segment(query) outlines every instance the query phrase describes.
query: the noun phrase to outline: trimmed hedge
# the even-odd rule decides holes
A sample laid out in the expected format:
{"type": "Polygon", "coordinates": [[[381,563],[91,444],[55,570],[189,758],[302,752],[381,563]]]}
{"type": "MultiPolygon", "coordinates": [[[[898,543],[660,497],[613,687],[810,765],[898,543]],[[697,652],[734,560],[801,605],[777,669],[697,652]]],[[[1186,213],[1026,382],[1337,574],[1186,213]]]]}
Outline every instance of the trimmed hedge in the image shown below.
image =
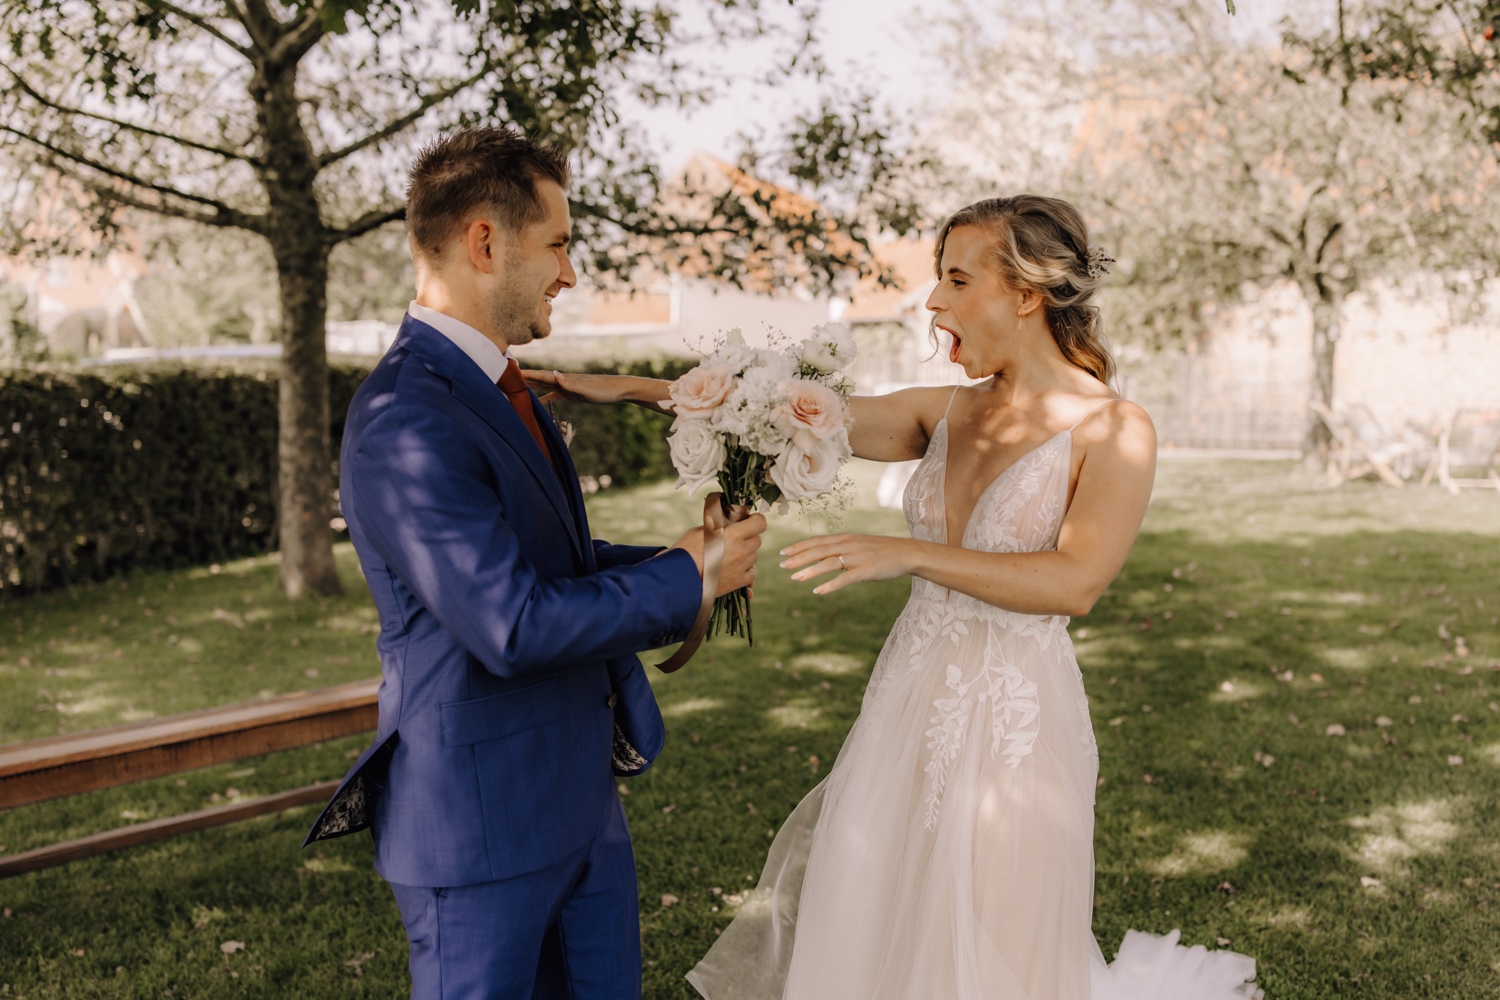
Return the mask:
{"type": "MultiPolygon", "coordinates": [[[[196,565],[265,553],[275,545],[276,376],[269,370],[150,369],[0,373],[0,598],[105,577],[139,568],[196,565]]],[[[559,403],[555,412],[577,428],[572,448],[580,474],[628,486],[672,474],[664,439],[669,419],[632,405],[608,408],[559,403]]],[[[334,365],[330,379],[333,440],[339,441],[348,405],[367,369],[334,365]]],[[[591,369],[673,378],[690,365],[638,363],[619,367],[595,366],[591,369]]]]}

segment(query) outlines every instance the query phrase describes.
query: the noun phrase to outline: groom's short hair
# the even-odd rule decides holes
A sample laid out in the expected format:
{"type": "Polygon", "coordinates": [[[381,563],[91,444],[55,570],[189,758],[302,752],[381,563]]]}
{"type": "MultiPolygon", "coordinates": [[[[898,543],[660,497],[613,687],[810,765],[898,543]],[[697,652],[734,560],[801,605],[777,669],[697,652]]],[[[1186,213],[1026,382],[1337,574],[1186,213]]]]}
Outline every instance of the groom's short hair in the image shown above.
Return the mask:
{"type": "Polygon", "coordinates": [[[513,129],[500,126],[482,126],[458,129],[437,138],[421,149],[410,170],[407,188],[407,229],[413,257],[419,264],[441,258],[446,243],[480,213],[492,213],[497,223],[515,233],[545,217],[545,207],[535,187],[538,179],[547,179],[566,187],[570,174],[565,153],[556,144],[534,140],[513,129]]]}

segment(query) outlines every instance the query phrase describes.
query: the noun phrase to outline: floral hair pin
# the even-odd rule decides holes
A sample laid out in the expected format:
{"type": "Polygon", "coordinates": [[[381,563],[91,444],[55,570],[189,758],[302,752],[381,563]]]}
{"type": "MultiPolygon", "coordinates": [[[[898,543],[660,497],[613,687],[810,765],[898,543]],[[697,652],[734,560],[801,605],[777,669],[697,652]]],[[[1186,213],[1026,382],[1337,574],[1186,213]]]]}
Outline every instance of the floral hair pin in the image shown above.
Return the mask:
{"type": "Polygon", "coordinates": [[[1106,265],[1118,262],[1098,247],[1091,247],[1085,255],[1086,271],[1090,278],[1097,279],[1109,273],[1111,269],[1106,265]]]}

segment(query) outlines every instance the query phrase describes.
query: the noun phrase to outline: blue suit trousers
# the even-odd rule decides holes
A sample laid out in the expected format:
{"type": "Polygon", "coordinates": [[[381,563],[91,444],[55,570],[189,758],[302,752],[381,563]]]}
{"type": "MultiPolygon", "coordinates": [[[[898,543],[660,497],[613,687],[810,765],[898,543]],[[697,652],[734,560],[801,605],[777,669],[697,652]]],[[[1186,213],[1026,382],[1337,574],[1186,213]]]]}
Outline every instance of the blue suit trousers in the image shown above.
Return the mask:
{"type": "Polygon", "coordinates": [[[547,868],[496,881],[457,887],[417,887],[391,884],[409,940],[412,1000],[639,1000],[641,994],[641,958],[636,874],[633,851],[622,807],[617,799],[609,821],[593,843],[547,868]]]}

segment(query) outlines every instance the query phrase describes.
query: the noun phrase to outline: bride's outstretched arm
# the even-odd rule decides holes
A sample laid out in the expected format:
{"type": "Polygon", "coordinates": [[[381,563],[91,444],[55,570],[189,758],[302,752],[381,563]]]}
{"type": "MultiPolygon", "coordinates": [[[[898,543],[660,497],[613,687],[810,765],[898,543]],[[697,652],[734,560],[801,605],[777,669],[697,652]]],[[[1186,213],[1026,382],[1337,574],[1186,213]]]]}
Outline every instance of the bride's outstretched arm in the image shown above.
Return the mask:
{"type": "Polygon", "coordinates": [[[920,459],[953,391],[950,386],[912,388],[875,396],[851,396],[849,400],[851,422],[849,436],[851,450],[856,457],[877,461],[894,462],[920,459]]]}
{"type": "Polygon", "coordinates": [[[1149,418],[1137,407],[1121,406],[1118,413],[1079,432],[1078,439],[1087,446],[1069,511],[1062,525],[1056,552],[994,553],[905,538],[844,534],[805,539],[785,549],[783,567],[796,570],[794,580],[806,580],[835,571],[839,575],[815,588],[815,593],[828,594],[852,583],[914,575],[1009,610],[1025,614],[1084,616],[1121,569],[1138,533],[1149,499],[1155,470],[1156,438],[1149,418]]]}
{"type": "MultiPolygon", "coordinates": [[[[878,396],[854,396],[850,398],[850,445],[854,456],[879,461],[900,461],[920,458],[952,392],[951,387],[919,387],[878,396]]],[[[559,399],[605,404],[631,402],[669,413],[670,380],[624,375],[568,373],[546,370],[527,370],[523,373],[530,387],[539,394],[543,403],[559,399]]]]}
{"type": "Polygon", "coordinates": [[[538,394],[543,404],[557,400],[581,401],[599,404],[631,402],[662,412],[671,412],[665,404],[670,398],[668,380],[627,375],[570,373],[547,370],[525,370],[523,374],[530,388],[538,394]]]}

